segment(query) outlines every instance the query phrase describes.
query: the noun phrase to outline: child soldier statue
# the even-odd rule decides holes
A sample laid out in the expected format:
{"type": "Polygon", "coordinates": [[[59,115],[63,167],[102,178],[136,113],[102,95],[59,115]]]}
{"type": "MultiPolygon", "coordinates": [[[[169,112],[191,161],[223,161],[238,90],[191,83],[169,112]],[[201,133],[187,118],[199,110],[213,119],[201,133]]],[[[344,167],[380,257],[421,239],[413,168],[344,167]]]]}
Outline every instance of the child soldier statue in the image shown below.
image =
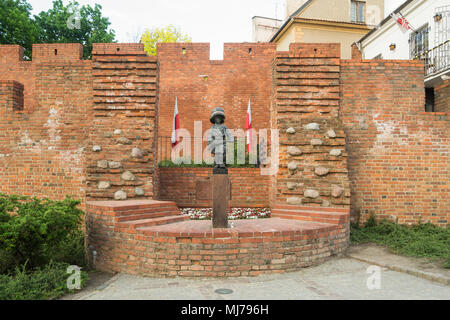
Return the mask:
{"type": "Polygon", "coordinates": [[[210,120],[213,125],[210,131],[207,141],[208,146],[214,156],[214,160],[215,168],[226,168],[226,157],[227,143],[234,143],[234,137],[231,131],[224,125],[225,119],[225,114],[223,108],[215,108],[212,112],[210,120]]]}

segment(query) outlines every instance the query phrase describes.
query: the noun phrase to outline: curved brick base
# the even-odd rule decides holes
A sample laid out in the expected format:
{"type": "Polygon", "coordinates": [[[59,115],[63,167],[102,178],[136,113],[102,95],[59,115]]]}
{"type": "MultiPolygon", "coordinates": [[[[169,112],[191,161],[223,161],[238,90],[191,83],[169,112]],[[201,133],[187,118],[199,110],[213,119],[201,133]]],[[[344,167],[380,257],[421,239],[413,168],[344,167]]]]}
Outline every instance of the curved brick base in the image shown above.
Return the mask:
{"type": "Polygon", "coordinates": [[[136,205],[136,200],[108,206],[104,203],[88,202],[87,226],[89,247],[97,252],[94,268],[98,270],[159,277],[185,276],[190,277],[216,277],[255,276],[265,273],[278,273],[298,270],[305,267],[321,263],[328,257],[341,253],[346,249],[348,242],[348,218],[341,224],[332,224],[274,218],[258,220],[241,220],[229,222],[235,227],[228,229],[211,229],[211,221],[186,221],[169,224],[135,227],[119,222],[125,214],[134,210],[145,211],[145,200],[136,205]]]}

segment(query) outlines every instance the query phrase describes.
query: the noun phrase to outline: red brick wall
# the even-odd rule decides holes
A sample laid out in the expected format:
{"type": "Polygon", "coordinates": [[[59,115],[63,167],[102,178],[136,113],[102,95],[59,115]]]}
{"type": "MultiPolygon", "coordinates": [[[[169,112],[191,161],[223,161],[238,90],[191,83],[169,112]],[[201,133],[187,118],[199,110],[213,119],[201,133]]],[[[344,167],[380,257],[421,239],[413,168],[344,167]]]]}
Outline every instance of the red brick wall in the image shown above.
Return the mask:
{"type": "MultiPolygon", "coordinates": [[[[342,254],[348,246],[348,217],[343,218],[338,225],[322,225],[312,224],[312,228],[296,225],[294,221],[287,228],[285,222],[274,221],[269,230],[263,227],[264,221],[246,221],[252,225],[244,231],[238,227],[231,229],[216,229],[212,230],[208,221],[197,221],[187,229],[182,230],[184,223],[166,225],[167,229],[160,231],[145,231],[126,228],[118,222],[123,213],[129,214],[130,208],[116,206],[110,207],[108,202],[88,202],[86,219],[88,256],[91,265],[97,270],[108,272],[117,272],[155,277],[221,277],[254,276],[297,271],[302,268],[322,263],[331,256],[342,254]],[[95,265],[93,259],[92,250],[96,251],[95,265]]],[[[144,209],[142,205],[129,201],[127,207],[132,207],[131,211],[144,209]]]]}
{"type": "Polygon", "coordinates": [[[340,117],[344,123],[347,140],[348,164],[352,195],[352,212],[355,218],[359,210],[362,220],[366,220],[371,211],[379,218],[397,219],[401,223],[431,222],[445,226],[449,223],[450,191],[449,187],[450,165],[449,153],[450,129],[448,115],[442,114],[424,113],[424,75],[422,62],[415,61],[341,60],[341,100],[340,117]]]}
{"type": "Polygon", "coordinates": [[[271,64],[275,54],[276,48],[275,44],[224,44],[224,59],[220,61],[210,61],[210,44],[197,43],[191,44],[158,44],[158,56],[160,76],[159,83],[159,136],[171,137],[175,98],[178,97],[178,105],[181,127],[188,129],[193,136],[194,121],[202,121],[203,133],[212,126],[209,120],[212,109],[216,107],[224,107],[227,118],[225,124],[231,129],[245,129],[245,122],[249,99],[251,99],[253,128],[257,130],[261,128],[269,128],[269,114],[271,90],[271,64]]]}
{"type": "Polygon", "coordinates": [[[272,206],[280,204],[319,206],[328,207],[349,207],[350,192],[347,169],[345,146],[345,136],[342,123],[338,117],[339,104],[340,76],[340,48],[338,44],[291,44],[289,52],[279,52],[274,66],[272,126],[279,129],[280,141],[279,153],[280,167],[276,177],[272,177],[272,206]]]}
{"type": "Polygon", "coordinates": [[[23,108],[6,107],[0,100],[0,192],[61,199],[68,195],[84,201],[86,177],[85,168],[85,142],[88,136],[87,126],[91,121],[92,89],[91,62],[80,60],[81,45],[53,44],[55,45],[33,45],[33,51],[37,53],[34,61],[22,61],[23,49],[18,46],[0,46],[0,80],[17,81],[14,85],[17,104],[21,104],[21,89],[24,95],[23,108]],[[57,58],[54,58],[54,49],[58,50],[57,58]],[[53,55],[45,54],[53,51],[53,55]]]}
{"type": "Polygon", "coordinates": [[[157,63],[156,58],[147,56],[143,44],[94,44],[93,53],[94,102],[93,107],[94,118],[90,128],[88,148],[89,153],[87,193],[88,199],[114,199],[117,192],[124,192],[127,198],[154,198],[157,194],[157,180],[155,179],[156,157],[155,153],[157,141],[157,63]]]}
{"type": "Polygon", "coordinates": [[[435,112],[445,112],[449,113],[450,111],[450,80],[445,80],[443,83],[435,87],[435,112]]]}
{"type": "MultiPolygon", "coordinates": [[[[160,200],[171,201],[176,202],[179,207],[212,207],[212,200],[201,200],[202,197],[198,197],[196,193],[197,181],[211,181],[212,173],[212,168],[159,168],[160,188],[160,200]]],[[[270,176],[261,176],[260,169],[250,168],[232,168],[228,170],[232,185],[232,194],[231,207],[269,207],[269,198],[268,200],[270,176]]]]}

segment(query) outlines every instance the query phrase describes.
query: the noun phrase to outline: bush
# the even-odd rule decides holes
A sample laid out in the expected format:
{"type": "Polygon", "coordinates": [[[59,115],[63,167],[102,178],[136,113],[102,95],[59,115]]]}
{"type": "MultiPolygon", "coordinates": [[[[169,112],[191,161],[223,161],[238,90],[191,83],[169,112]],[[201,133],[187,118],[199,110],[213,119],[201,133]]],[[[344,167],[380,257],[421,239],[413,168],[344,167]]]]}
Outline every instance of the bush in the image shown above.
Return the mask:
{"type": "MultiPolygon", "coordinates": [[[[245,164],[238,164],[238,144],[236,139],[234,145],[234,160],[232,164],[225,164],[229,168],[259,168],[262,161],[260,153],[260,144],[256,144],[256,158],[257,164],[250,164],[250,156],[246,151],[245,158],[245,164]]],[[[158,167],[165,168],[172,168],[176,167],[187,168],[205,168],[214,167],[214,164],[208,164],[204,161],[200,164],[194,164],[192,158],[192,163],[190,164],[179,163],[175,163],[171,160],[163,160],[158,163],[158,167]]],[[[246,144],[245,147],[246,149],[246,144]]]]}
{"type": "Polygon", "coordinates": [[[0,195],[0,273],[4,273],[15,269],[16,266],[25,265],[31,269],[44,266],[51,261],[64,262],[84,266],[84,255],[83,234],[80,229],[83,212],[76,207],[80,202],[67,198],[63,201],[39,200],[40,199],[15,196],[0,195]]]}
{"type": "MultiPolygon", "coordinates": [[[[67,293],[73,293],[73,290],[69,290],[67,287],[67,280],[70,275],[67,271],[69,264],[63,263],[55,263],[51,262],[42,268],[34,270],[33,272],[27,272],[25,266],[16,269],[14,273],[6,275],[0,275],[0,300],[44,300],[55,299],[67,293]]],[[[81,287],[84,287],[88,279],[86,272],[82,271],[81,274],[81,287]]]]}
{"type": "Polygon", "coordinates": [[[384,220],[377,224],[372,220],[363,227],[352,226],[350,238],[352,243],[358,244],[367,243],[375,243],[387,246],[396,253],[410,256],[421,257],[425,257],[433,259],[442,259],[444,268],[450,268],[450,230],[447,228],[442,228],[429,223],[411,226],[399,225],[395,223],[384,220]]]}

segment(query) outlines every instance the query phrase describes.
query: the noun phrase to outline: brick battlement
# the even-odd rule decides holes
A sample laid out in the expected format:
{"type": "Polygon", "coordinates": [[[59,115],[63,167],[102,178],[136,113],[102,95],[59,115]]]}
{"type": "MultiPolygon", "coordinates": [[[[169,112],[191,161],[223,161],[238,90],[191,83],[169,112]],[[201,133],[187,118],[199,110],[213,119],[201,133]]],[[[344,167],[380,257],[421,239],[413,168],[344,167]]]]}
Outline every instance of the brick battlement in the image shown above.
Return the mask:
{"type": "Polygon", "coordinates": [[[71,61],[78,61],[83,59],[83,46],[80,44],[64,44],[58,43],[56,44],[34,44],[32,48],[33,56],[33,60],[31,61],[38,62],[71,61]]]}
{"type": "Polygon", "coordinates": [[[281,58],[285,57],[294,58],[335,58],[340,59],[340,44],[336,43],[291,43],[289,47],[289,51],[281,51],[277,52],[277,57],[281,58]]]}
{"type": "Polygon", "coordinates": [[[186,63],[197,63],[201,61],[203,63],[209,63],[214,65],[221,64],[225,61],[230,61],[235,62],[238,60],[252,60],[257,59],[262,56],[274,55],[276,50],[276,45],[271,43],[224,43],[224,60],[210,60],[210,43],[159,43],[157,47],[158,55],[162,57],[170,56],[170,57],[179,59],[186,63]]]}

